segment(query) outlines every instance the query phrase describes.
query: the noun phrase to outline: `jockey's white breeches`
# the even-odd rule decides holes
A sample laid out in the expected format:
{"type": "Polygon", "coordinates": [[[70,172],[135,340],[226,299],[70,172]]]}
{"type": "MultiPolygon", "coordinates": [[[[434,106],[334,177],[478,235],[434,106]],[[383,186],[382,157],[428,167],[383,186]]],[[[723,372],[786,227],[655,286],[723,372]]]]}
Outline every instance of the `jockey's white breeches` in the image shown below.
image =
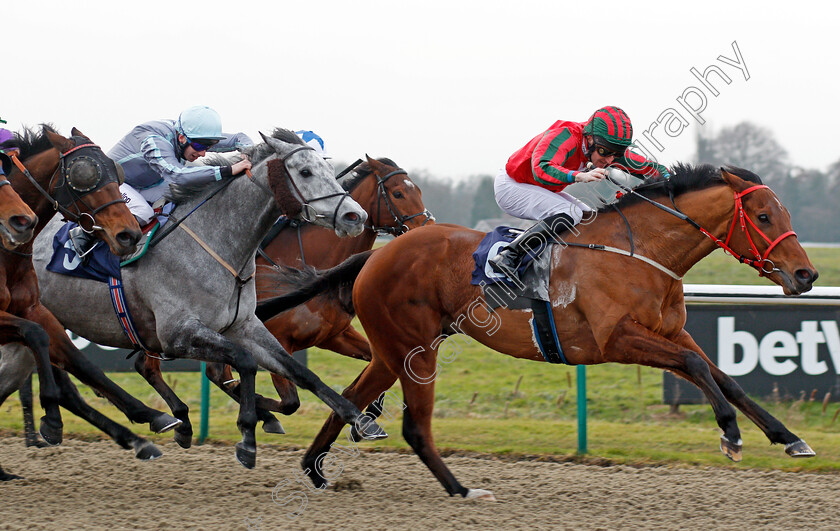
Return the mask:
{"type": "Polygon", "coordinates": [[[151,221],[155,214],[153,208],[141,194],[130,185],[123,183],[119,188],[123,198],[130,211],[137,219],[141,227],[145,226],[151,221]]]}
{"type": "Polygon", "coordinates": [[[592,212],[591,208],[581,201],[566,192],[553,192],[547,189],[531,184],[520,183],[512,179],[503,168],[496,178],[494,184],[495,199],[502,210],[508,214],[521,219],[542,220],[556,214],[564,213],[570,216],[576,225],[580,222],[585,212],[592,212]]]}

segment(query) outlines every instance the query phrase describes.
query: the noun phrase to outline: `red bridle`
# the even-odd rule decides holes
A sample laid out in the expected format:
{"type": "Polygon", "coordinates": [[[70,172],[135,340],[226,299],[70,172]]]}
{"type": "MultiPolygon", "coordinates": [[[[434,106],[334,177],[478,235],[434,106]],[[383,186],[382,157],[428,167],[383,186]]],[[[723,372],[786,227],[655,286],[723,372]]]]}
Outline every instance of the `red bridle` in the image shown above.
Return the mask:
{"type": "Polygon", "coordinates": [[[697,228],[711,239],[726,252],[740,261],[754,268],[759,272],[759,276],[764,276],[776,270],[774,263],[768,259],[769,254],[781,241],[790,236],[796,236],[795,231],[787,231],[772,241],[746,214],[742,202],[744,196],[756,190],[769,188],[765,185],[755,185],[739,193],[734,191],[735,213],[725,241],[720,240],[701,227],[697,228]],[[749,242],[754,259],[749,258],[733,250],[729,244],[738,220],[740,220],[740,227],[749,242]],[[769,245],[762,256],[758,250],[746,226],[747,222],[769,245]],[[769,270],[766,264],[770,265],[769,270]]]}

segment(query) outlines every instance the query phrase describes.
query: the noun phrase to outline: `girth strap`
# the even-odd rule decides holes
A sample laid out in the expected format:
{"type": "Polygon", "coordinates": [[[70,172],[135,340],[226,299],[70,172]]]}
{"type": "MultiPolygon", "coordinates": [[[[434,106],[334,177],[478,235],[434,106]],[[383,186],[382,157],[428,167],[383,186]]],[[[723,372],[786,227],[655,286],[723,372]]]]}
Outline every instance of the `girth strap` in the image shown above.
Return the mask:
{"type": "Polygon", "coordinates": [[[254,272],[247,279],[242,279],[237,271],[219,255],[191,229],[183,223],[180,227],[188,234],[204,249],[237,279],[240,283],[244,283],[254,276],[254,272]]]}

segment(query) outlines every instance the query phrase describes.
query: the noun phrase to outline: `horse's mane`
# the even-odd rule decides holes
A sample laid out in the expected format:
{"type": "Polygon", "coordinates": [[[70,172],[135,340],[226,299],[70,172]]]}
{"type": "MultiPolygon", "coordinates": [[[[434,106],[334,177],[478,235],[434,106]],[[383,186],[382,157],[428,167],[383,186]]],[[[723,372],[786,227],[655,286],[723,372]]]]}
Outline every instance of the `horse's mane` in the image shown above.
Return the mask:
{"type": "Polygon", "coordinates": [[[47,131],[54,133],[59,134],[57,130],[50,124],[40,124],[40,131],[36,131],[31,128],[24,127],[22,131],[14,132],[14,138],[7,141],[2,144],[3,148],[16,147],[20,150],[19,160],[25,160],[31,157],[54,147],[47,136],[47,131]]]}
{"type": "MultiPolygon", "coordinates": [[[[224,186],[229,179],[223,179],[215,183],[207,184],[170,184],[166,197],[177,204],[183,203],[206,192],[208,196],[218,188],[224,186]]],[[[262,143],[251,147],[242,149],[241,152],[247,154],[253,165],[255,165],[276,153],[273,148],[266,143],[262,143]]],[[[306,145],[300,137],[292,131],[281,128],[275,128],[270,137],[289,143],[306,145]]],[[[210,166],[233,166],[233,161],[217,154],[205,157],[204,164],[210,166]]],[[[234,180],[245,173],[230,178],[234,180]]]]}
{"type": "MultiPolygon", "coordinates": [[[[650,199],[655,199],[671,195],[675,197],[688,192],[725,184],[719,167],[706,164],[694,166],[689,164],[677,163],[671,169],[672,176],[668,180],[659,178],[645,181],[634,189],[636,193],[623,195],[618,202],[600,207],[599,212],[611,210],[615,207],[622,208],[644,201],[635,194],[641,195],[650,199]]],[[[742,168],[731,166],[726,166],[725,170],[747,181],[757,184],[762,184],[760,177],[754,173],[742,168]]]]}
{"type": "MultiPolygon", "coordinates": [[[[275,153],[274,149],[266,143],[262,143],[246,149],[242,151],[247,154],[254,165],[259,163],[275,153]]],[[[299,136],[292,131],[281,128],[275,128],[270,136],[275,139],[292,144],[307,145],[299,136]]]]}
{"type": "MultiPolygon", "coordinates": [[[[354,169],[351,173],[341,179],[339,183],[345,191],[352,192],[364,179],[374,172],[369,163],[365,161],[354,169]]],[[[400,168],[392,159],[383,157],[375,159],[379,162],[395,168],[400,168]]]]}

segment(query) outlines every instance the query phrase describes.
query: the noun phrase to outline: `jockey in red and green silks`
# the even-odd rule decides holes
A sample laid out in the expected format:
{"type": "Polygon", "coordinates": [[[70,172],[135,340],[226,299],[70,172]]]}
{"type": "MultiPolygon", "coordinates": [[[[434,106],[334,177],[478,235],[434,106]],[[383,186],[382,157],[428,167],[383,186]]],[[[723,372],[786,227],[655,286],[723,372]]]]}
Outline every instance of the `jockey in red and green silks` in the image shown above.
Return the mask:
{"type": "Polygon", "coordinates": [[[579,223],[585,212],[592,211],[586,204],[562,190],[573,182],[599,182],[607,176],[607,166],[613,166],[632,174],[645,178],[668,178],[669,174],[666,168],[635,153],[628,148],[632,142],[633,126],[626,113],[618,107],[610,106],[599,109],[585,122],[557,121],[513,154],[494,182],[495,197],[501,209],[512,216],[524,219],[542,220],[518,237],[489,262],[495,271],[518,280],[514,272],[525,253],[562,231],[579,223]]]}

